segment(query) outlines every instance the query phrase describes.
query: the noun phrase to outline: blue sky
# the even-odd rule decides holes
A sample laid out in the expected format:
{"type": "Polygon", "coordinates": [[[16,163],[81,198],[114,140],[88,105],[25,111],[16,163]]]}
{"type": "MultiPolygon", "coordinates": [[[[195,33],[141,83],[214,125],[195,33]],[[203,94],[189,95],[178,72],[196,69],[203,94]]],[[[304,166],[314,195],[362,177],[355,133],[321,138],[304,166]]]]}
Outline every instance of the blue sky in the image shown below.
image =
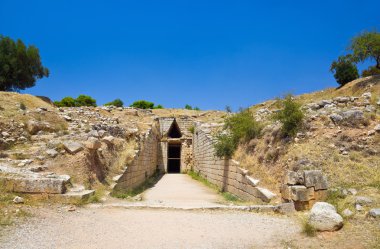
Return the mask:
{"type": "Polygon", "coordinates": [[[52,71],[50,77],[39,81],[35,87],[23,92],[47,96],[56,101],[65,96],[90,95],[97,99],[99,105],[120,97],[127,104],[142,98],[169,107],[183,107],[186,103],[203,109],[223,109],[227,104],[235,108],[248,106],[290,92],[296,94],[338,86],[329,70],[332,60],[344,53],[350,38],[364,30],[380,29],[380,1],[325,0],[315,1],[226,1],[222,0],[214,1],[197,0],[185,1],[149,1],[145,0],[133,1],[98,0],[84,1],[61,0],[49,1],[28,1],[0,0],[0,34],[21,39],[27,44],[38,46],[44,65],[52,71]]]}

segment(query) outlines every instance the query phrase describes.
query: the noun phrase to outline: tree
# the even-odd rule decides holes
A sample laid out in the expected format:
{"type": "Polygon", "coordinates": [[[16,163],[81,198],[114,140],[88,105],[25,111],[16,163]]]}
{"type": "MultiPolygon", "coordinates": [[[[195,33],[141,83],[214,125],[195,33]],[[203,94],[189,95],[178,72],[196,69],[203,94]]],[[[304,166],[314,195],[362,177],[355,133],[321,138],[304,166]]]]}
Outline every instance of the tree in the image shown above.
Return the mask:
{"type": "Polygon", "coordinates": [[[376,75],[380,75],[380,69],[379,69],[374,66],[371,66],[367,69],[362,71],[362,77],[364,77],[376,75]]]}
{"type": "Polygon", "coordinates": [[[284,99],[280,99],[279,98],[278,103],[282,108],[282,109],[275,113],[273,117],[276,120],[281,122],[282,124],[282,129],[281,129],[283,136],[287,137],[291,137],[295,136],[297,132],[301,129],[303,124],[304,114],[301,108],[301,105],[294,100],[292,95],[288,94],[284,99]]]}
{"type": "Polygon", "coordinates": [[[185,109],[189,110],[193,110],[192,106],[187,104],[185,105],[185,109]]]}
{"type": "Polygon", "coordinates": [[[373,60],[376,62],[375,68],[380,69],[380,33],[375,31],[373,32],[364,32],[361,34],[353,38],[349,47],[349,48],[353,53],[353,59],[357,62],[362,62],[368,59],[373,60]]]}
{"type": "Polygon", "coordinates": [[[338,83],[342,86],[349,82],[358,78],[359,78],[359,75],[358,70],[356,66],[353,62],[353,59],[351,55],[347,55],[345,56],[339,56],[337,61],[333,61],[331,65],[330,70],[334,75],[334,77],[338,83]]]}
{"type": "Polygon", "coordinates": [[[159,104],[155,106],[154,105],[153,109],[163,109],[165,108],[161,105],[159,104]]]}
{"type": "Polygon", "coordinates": [[[122,100],[120,99],[116,99],[112,101],[103,105],[107,106],[110,106],[123,107],[124,104],[122,100]]]}
{"type": "Polygon", "coordinates": [[[27,46],[20,40],[15,41],[8,37],[0,36],[0,91],[18,91],[35,86],[36,80],[49,76],[49,70],[42,65],[38,49],[31,45],[27,46]]]}
{"type": "Polygon", "coordinates": [[[55,101],[54,104],[59,107],[75,107],[76,105],[76,100],[74,98],[67,96],[69,97],[65,97],[60,101],[55,101]]]}
{"type": "Polygon", "coordinates": [[[87,95],[79,95],[76,100],[76,106],[80,107],[81,106],[92,106],[96,107],[96,100],[91,97],[87,95]]]}
{"type": "Polygon", "coordinates": [[[144,100],[137,100],[139,101],[135,101],[132,105],[129,106],[142,109],[152,109],[154,108],[154,104],[155,103],[144,100]]]}

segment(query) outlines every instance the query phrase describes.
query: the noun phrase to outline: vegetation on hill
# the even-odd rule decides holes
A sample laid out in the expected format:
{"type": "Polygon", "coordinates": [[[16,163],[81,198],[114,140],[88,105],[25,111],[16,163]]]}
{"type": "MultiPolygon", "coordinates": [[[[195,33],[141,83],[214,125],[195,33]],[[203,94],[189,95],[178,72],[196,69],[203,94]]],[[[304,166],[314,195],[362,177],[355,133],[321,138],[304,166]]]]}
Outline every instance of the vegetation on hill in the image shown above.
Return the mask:
{"type": "Polygon", "coordinates": [[[123,107],[124,104],[122,100],[120,99],[116,99],[112,101],[105,104],[103,105],[107,106],[110,106],[123,107]]]}
{"type": "Polygon", "coordinates": [[[59,107],[75,107],[88,106],[92,106],[96,107],[96,100],[91,97],[87,95],[79,95],[75,100],[74,98],[67,96],[69,97],[65,97],[60,101],[55,101],[54,104],[59,107]]]}
{"type": "Polygon", "coordinates": [[[134,102],[129,106],[131,107],[143,109],[163,109],[163,106],[161,105],[156,105],[152,102],[151,102],[144,100],[139,100],[134,102]]]}
{"type": "Polygon", "coordinates": [[[190,105],[186,104],[185,107],[186,110],[194,110],[198,111],[201,109],[198,107],[194,107],[194,108],[190,105]]]}
{"type": "Polygon", "coordinates": [[[231,158],[240,143],[246,143],[250,141],[250,140],[259,136],[261,131],[262,127],[254,118],[249,110],[250,109],[242,109],[238,113],[226,117],[224,126],[223,131],[216,136],[217,140],[214,146],[215,146],[216,155],[220,157],[231,158]]]}
{"type": "Polygon", "coordinates": [[[43,66],[40,58],[39,51],[34,45],[26,46],[20,39],[16,41],[13,40],[9,37],[0,36],[0,91],[17,91],[26,89],[34,86],[37,79],[49,76],[49,70],[43,66]]]}
{"type": "Polygon", "coordinates": [[[281,132],[284,137],[294,137],[297,133],[303,126],[304,114],[301,108],[301,105],[296,101],[292,95],[288,95],[283,99],[278,99],[277,104],[282,108],[273,114],[273,119],[279,121],[282,125],[281,132]]]}
{"type": "Polygon", "coordinates": [[[356,63],[367,61],[375,61],[375,66],[371,66],[367,69],[362,71],[362,77],[365,77],[380,74],[380,33],[375,31],[371,32],[366,31],[353,38],[348,48],[351,53],[344,56],[339,56],[338,59],[331,64],[330,71],[333,73],[336,80],[341,86],[358,78],[359,74],[356,65],[356,63]]]}

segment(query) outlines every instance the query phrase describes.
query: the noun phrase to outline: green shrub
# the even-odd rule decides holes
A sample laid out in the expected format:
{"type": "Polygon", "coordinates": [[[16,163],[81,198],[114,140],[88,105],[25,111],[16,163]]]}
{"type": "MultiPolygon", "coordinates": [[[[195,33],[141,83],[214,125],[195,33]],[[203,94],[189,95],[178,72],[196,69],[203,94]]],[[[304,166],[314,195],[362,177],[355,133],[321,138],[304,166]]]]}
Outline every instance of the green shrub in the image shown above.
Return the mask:
{"type": "Polygon", "coordinates": [[[131,107],[143,109],[152,109],[154,108],[154,104],[155,103],[144,100],[140,100],[133,102],[132,105],[129,106],[131,107]]]}
{"type": "Polygon", "coordinates": [[[306,236],[310,237],[314,237],[316,234],[316,229],[305,219],[303,222],[302,227],[302,231],[306,236]]]}
{"type": "Polygon", "coordinates": [[[189,110],[193,110],[192,106],[187,104],[185,105],[185,109],[189,110]]]}
{"type": "Polygon", "coordinates": [[[96,104],[96,100],[91,97],[87,95],[79,95],[75,101],[76,105],[76,106],[80,107],[81,106],[94,106],[95,108],[96,104]]]}
{"type": "Polygon", "coordinates": [[[103,105],[108,106],[123,107],[124,104],[122,100],[120,99],[116,99],[112,101],[105,104],[103,105]]]}
{"type": "Polygon", "coordinates": [[[347,55],[345,56],[339,56],[338,60],[333,62],[331,65],[330,70],[334,75],[334,77],[338,83],[342,86],[349,82],[350,82],[360,77],[359,76],[358,70],[356,64],[353,63],[351,55],[347,55]]]}
{"type": "Polygon", "coordinates": [[[164,109],[164,107],[163,106],[159,104],[159,105],[154,106],[153,109],[164,109]]]}
{"type": "Polygon", "coordinates": [[[240,143],[245,143],[259,136],[261,132],[262,127],[254,118],[251,113],[248,109],[243,109],[234,115],[229,116],[225,118],[224,132],[216,136],[217,141],[214,145],[215,149],[215,153],[218,157],[222,157],[231,158],[240,143]]]}
{"type": "Polygon", "coordinates": [[[21,110],[26,110],[26,108],[25,104],[21,102],[19,107],[20,107],[21,110]]]}
{"type": "Polygon", "coordinates": [[[283,99],[279,99],[278,104],[283,108],[275,113],[273,117],[276,120],[282,122],[282,127],[281,131],[283,136],[288,137],[292,137],[296,135],[296,133],[303,127],[304,114],[301,108],[301,105],[294,100],[292,95],[288,95],[283,99]]]}
{"type": "Polygon", "coordinates": [[[194,107],[193,110],[200,111],[200,108],[198,107],[194,107]]]}
{"type": "Polygon", "coordinates": [[[380,69],[379,69],[374,66],[371,66],[367,69],[362,71],[362,77],[364,77],[376,75],[380,75],[380,69]]]}

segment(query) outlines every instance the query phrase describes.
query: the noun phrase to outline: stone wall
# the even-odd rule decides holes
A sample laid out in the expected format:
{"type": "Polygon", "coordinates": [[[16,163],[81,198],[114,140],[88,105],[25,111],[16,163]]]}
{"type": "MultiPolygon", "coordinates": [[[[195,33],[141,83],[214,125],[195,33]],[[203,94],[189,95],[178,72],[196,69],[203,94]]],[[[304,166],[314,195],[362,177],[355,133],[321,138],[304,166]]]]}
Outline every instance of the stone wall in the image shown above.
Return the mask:
{"type": "Polygon", "coordinates": [[[260,181],[250,177],[248,171],[240,167],[239,163],[233,160],[224,159],[215,156],[215,151],[213,145],[215,141],[211,133],[212,129],[217,125],[211,125],[196,123],[195,132],[193,139],[193,162],[194,160],[193,170],[212,183],[218,186],[223,191],[229,192],[245,200],[252,200],[258,198],[268,203],[276,195],[266,189],[257,186],[260,181]]]}
{"type": "Polygon", "coordinates": [[[154,174],[158,168],[158,163],[157,159],[158,151],[158,132],[154,123],[153,127],[146,132],[145,135],[140,142],[140,148],[137,152],[131,164],[127,166],[125,172],[116,179],[116,184],[113,190],[130,190],[142,184],[146,180],[154,174]]]}

